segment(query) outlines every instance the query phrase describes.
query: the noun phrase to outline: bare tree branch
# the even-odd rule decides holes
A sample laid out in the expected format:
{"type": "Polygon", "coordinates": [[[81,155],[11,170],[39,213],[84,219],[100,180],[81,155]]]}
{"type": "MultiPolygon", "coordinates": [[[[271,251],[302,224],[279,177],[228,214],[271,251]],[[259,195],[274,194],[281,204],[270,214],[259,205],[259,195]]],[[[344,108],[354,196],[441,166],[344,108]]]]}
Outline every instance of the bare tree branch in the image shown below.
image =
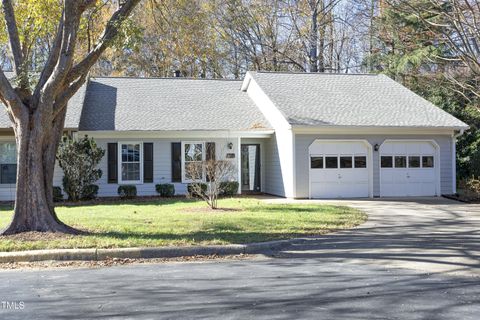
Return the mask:
{"type": "Polygon", "coordinates": [[[4,16],[9,37],[11,50],[13,57],[15,70],[18,76],[26,72],[28,70],[22,70],[23,59],[24,59],[17,27],[12,1],[8,0],[2,0],[4,16]]]}
{"type": "Polygon", "coordinates": [[[112,16],[104,30],[103,34],[92,51],[89,52],[85,58],[72,68],[68,76],[68,82],[71,82],[78,78],[89,70],[107,48],[109,44],[117,35],[122,22],[128,17],[135,7],[141,0],[127,0],[112,16]]]}

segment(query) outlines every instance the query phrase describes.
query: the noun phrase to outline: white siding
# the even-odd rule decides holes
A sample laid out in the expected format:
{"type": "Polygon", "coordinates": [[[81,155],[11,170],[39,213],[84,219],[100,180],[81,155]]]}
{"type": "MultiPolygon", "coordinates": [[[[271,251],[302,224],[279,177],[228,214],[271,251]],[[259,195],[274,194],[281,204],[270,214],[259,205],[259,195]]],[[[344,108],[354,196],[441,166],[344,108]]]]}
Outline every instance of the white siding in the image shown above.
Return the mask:
{"type": "Polygon", "coordinates": [[[275,134],[271,138],[266,141],[265,146],[265,183],[264,190],[266,193],[281,196],[285,196],[284,181],[281,168],[280,159],[277,144],[277,139],[275,134]]]}
{"type": "MultiPolygon", "coordinates": [[[[404,139],[435,140],[440,147],[440,171],[441,194],[449,194],[454,193],[452,171],[452,137],[448,135],[387,135],[328,135],[322,134],[318,135],[310,134],[295,134],[296,188],[296,192],[295,197],[300,198],[308,198],[308,171],[309,165],[308,148],[313,141],[317,139],[365,139],[373,146],[376,144],[381,145],[387,139],[404,139]]],[[[379,167],[379,152],[373,151],[373,196],[380,196],[379,167]]]]}
{"type": "MultiPolygon", "coordinates": [[[[219,159],[224,158],[226,153],[235,153],[234,163],[238,159],[237,150],[238,150],[237,143],[238,139],[234,138],[218,138],[214,139],[210,138],[200,139],[196,138],[186,139],[124,139],[105,139],[95,139],[98,146],[106,150],[108,143],[134,141],[150,142],[154,144],[154,183],[148,183],[136,184],[137,190],[137,195],[142,196],[157,195],[155,188],[155,184],[166,183],[171,183],[171,142],[192,141],[215,142],[216,157],[219,159]],[[234,143],[232,149],[228,149],[227,144],[230,142],[234,143]]],[[[102,178],[97,183],[99,186],[99,197],[110,197],[118,195],[117,191],[119,184],[109,184],[107,181],[107,154],[98,165],[103,172],[102,178]]],[[[186,194],[186,184],[178,183],[174,183],[176,194],[186,194]]]]}

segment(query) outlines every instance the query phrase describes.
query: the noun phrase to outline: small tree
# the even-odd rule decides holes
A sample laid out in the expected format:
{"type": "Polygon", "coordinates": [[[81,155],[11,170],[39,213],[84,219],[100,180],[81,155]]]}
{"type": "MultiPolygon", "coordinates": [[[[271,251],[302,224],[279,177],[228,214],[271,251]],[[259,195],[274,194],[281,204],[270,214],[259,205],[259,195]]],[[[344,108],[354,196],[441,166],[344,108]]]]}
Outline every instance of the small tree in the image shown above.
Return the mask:
{"type": "Polygon", "coordinates": [[[102,177],[102,173],[101,169],[97,169],[98,165],[105,153],[105,151],[97,146],[93,138],[86,136],[81,139],[74,140],[65,136],[59,147],[57,157],[60,166],[64,172],[63,185],[64,190],[68,196],[69,200],[76,201],[83,199],[90,198],[92,193],[96,191],[96,188],[92,188],[92,184],[102,177]]]}
{"type": "Polygon", "coordinates": [[[193,163],[186,166],[186,175],[194,180],[189,187],[189,193],[190,195],[199,197],[205,201],[213,209],[218,209],[218,198],[225,190],[226,185],[224,182],[232,179],[235,173],[235,166],[233,162],[229,160],[208,160],[200,163],[193,163]],[[205,176],[206,182],[201,179],[205,176]],[[208,188],[201,187],[206,185],[208,188]]]}

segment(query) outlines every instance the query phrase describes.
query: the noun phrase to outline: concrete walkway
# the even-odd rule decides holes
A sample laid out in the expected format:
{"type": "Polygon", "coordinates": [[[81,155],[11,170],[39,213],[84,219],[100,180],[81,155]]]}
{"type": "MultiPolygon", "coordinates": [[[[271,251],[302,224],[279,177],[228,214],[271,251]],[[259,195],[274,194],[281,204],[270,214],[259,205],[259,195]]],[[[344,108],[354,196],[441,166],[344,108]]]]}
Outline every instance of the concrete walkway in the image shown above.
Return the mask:
{"type": "MultiPolygon", "coordinates": [[[[323,261],[366,263],[391,267],[409,268],[424,272],[439,273],[445,273],[480,276],[480,205],[466,204],[442,198],[416,198],[414,199],[379,199],[355,201],[349,200],[336,201],[314,200],[300,200],[311,203],[331,203],[352,206],[366,212],[369,216],[369,220],[357,228],[325,236],[294,247],[279,256],[291,258],[300,257],[318,258],[323,261]]],[[[282,199],[270,199],[265,201],[278,202],[293,201],[282,199]]]]}

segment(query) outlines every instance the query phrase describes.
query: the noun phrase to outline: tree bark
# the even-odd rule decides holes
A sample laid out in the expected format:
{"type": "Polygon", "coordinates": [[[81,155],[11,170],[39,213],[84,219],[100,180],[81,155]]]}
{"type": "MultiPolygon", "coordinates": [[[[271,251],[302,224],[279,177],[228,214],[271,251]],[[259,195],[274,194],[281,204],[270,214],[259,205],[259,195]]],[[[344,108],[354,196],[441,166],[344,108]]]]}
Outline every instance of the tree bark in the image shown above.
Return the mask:
{"type": "MultiPolygon", "coordinates": [[[[39,80],[32,95],[27,80],[21,81],[15,89],[0,68],[0,100],[4,105],[9,116],[15,133],[17,149],[17,176],[14,215],[11,223],[1,234],[11,234],[30,231],[49,232],[80,233],[80,231],[66,225],[59,220],[54,210],[53,195],[53,177],[57,148],[63,132],[67,103],[84,83],[90,69],[116,36],[122,23],[131,13],[140,0],[129,0],[123,1],[108,22],[101,37],[95,46],[85,57],[75,64],[75,48],[81,17],[85,10],[95,4],[96,0],[65,0],[61,17],[57,29],[53,47],[44,66],[39,80]]],[[[29,63],[23,63],[26,58],[23,54],[27,46],[21,44],[15,19],[13,1],[3,0],[2,4],[12,51],[15,58],[14,62],[17,75],[23,79],[27,79],[29,63]]]]}
{"type": "Polygon", "coordinates": [[[29,231],[75,233],[79,233],[79,231],[62,223],[57,217],[53,203],[53,175],[57,146],[62,134],[65,115],[65,109],[51,122],[41,110],[49,106],[39,105],[33,113],[23,115],[18,121],[15,130],[17,149],[17,178],[14,214],[12,223],[1,233],[5,235],[29,231]]]}
{"type": "Polygon", "coordinates": [[[311,25],[310,24],[309,45],[310,46],[309,53],[309,72],[318,72],[318,53],[317,49],[318,45],[318,6],[316,0],[309,0],[309,4],[311,11],[310,21],[311,25]]]}

